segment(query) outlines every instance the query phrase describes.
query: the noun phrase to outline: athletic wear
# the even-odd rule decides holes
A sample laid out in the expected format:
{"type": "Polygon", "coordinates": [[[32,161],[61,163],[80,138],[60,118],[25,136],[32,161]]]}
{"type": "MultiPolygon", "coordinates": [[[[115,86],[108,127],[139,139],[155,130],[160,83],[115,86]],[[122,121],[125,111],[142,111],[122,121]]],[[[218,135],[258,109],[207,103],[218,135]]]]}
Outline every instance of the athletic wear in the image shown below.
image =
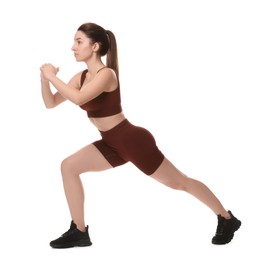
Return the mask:
{"type": "Polygon", "coordinates": [[[234,236],[234,232],[238,230],[239,229],[241,225],[241,221],[236,218],[232,213],[231,211],[228,211],[231,216],[231,218],[230,219],[226,219],[220,215],[218,215],[218,224],[215,236],[212,239],[212,243],[214,244],[221,245],[229,243],[233,238],[234,236]]]}
{"type": "MultiPolygon", "coordinates": [[[[89,117],[105,117],[117,114],[121,112],[122,112],[121,102],[120,91],[119,83],[118,82],[118,87],[114,91],[108,92],[104,92],[95,98],[80,106],[83,110],[87,111],[88,118],[89,117]]],[[[87,69],[82,72],[81,77],[81,83],[80,81],[81,86],[83,85],[85,78],[86,74],[88,71],[87,69]]]]}
{"type": "Polygon", "coordinates": [[[72,220],[71,223],[70,229],[57,239],[50,242],[50,246],[54,248],[63,248],[80,247],[89,246],[93,244],[91,243],[88,231],[88,225],[86,228],[85,232],[80,232],[82,231],[78,230],[76,225],[72,220]]]}
{"type": "Polygon", "coordinates": [[[93,143],[110,163],[114,167],[121,165],[129,161],[133,163],[139,169],[146,174],[149,175],[155,172],[162,162],[164,158],[164,156],[157,146],[154,138],[150,132],[144,128],[133,125],[126,119],[113,128],[106,132],[100,131],[102,139],[93,143]]]}
{"type": "MultiPolygon", "coordinates": [[[[160,165],[164,158],[164,156],[156,145],[155,140],[151,133],[144,128],[132,125],[128,120],[125,120],[111,130],[104,132],[100,131],[102,139],[93,143],[99,150],[113,167],[119,166],[129,161],[139,168],[143,172],[148,175],[154,173],[160,165]]],[[[121,104],[120,89],[118,85],[117,89],[111,92],[104,92],[97,97],[90,101],[80,107],[87,111],[88,117],[104,117],[113,115],[122,112],[121,104]]],[[[81,87],[85,79],[86,74],[88,70],[84,70],[81,75],[81,87]]]]}

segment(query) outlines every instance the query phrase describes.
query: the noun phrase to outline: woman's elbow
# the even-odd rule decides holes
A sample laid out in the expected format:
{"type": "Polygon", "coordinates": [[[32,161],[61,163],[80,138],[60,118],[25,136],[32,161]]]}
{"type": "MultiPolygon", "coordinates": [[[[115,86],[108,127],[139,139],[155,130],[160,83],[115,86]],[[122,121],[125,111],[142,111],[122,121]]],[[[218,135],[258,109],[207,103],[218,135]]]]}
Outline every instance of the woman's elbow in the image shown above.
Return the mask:
{"type": "Polygon", "coordinates": [[[73,100],[72,101],[75,105],[80,106],[84,104],[85,103],[87,102],[84,102],[82,98],[76,98],[73,100]]]}
{"type": "Polygon", "coordinates": [[[54,105],[49,104],[45,104],[45,106],[47,109],[51,109],[55,107],[54,105]]]}
{"type": "Polygon", "coordinates": [[[44,102],[45,106],[47,109],[51,109],[57,106],[58,105],[54,102],[44,102]]]}

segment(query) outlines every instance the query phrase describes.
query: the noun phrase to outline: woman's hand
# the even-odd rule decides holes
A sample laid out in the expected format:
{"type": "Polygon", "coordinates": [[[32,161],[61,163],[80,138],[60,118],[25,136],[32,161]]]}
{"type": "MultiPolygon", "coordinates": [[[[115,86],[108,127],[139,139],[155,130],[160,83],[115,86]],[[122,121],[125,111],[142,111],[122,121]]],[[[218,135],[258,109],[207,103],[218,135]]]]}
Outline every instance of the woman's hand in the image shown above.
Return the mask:
{"type": "Polygon", "coordinates": [[[59,68],[52,65],[53,64],[47,63],[49,64],[43,64],[40,68],[41,72],[40,76],[42,81],[43,80],[49,80],[57,74],[59,70],[59,68]]]}

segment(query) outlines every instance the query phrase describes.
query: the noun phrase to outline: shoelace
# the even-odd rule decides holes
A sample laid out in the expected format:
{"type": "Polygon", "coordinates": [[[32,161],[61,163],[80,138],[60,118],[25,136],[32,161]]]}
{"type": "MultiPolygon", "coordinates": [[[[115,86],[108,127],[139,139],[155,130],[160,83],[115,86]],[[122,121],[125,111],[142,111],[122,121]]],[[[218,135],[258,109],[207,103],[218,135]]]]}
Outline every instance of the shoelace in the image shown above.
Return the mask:
{"type": "Polygon", "coordinates": [[[63,237],[64,237],[68,236],[72,234],[77,230],[75,229],[69,229],[69,230],[65,232],[62,236],[63,237]]]}

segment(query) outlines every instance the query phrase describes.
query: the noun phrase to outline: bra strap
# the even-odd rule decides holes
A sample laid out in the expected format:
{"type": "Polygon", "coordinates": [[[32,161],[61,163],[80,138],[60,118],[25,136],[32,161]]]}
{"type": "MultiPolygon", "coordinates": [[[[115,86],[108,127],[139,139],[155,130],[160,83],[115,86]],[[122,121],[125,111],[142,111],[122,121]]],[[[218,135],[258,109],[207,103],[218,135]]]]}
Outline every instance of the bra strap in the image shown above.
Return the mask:
{"type": "Polygon", "coordinates": [[[86,74],[88,71],[86,68],[82,73],[81,75],[80,86],[82,86],[85,80],[86,74]]]}

